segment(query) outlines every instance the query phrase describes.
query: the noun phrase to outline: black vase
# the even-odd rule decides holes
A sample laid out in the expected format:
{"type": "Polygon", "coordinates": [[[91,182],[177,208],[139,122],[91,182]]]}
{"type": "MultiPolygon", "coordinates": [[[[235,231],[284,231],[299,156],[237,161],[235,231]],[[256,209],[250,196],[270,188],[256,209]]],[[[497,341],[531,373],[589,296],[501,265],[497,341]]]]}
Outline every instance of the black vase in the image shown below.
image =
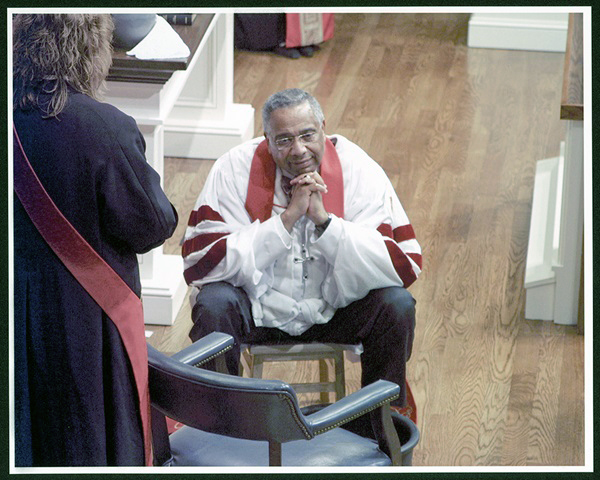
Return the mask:
{"type": "Polygon", "coordinates": [[[152,29],[156,22],[157,14],[114,14],[112,15],[115,26],[112,42],[115,48],[129,50],[137,45],[152,29]]]}

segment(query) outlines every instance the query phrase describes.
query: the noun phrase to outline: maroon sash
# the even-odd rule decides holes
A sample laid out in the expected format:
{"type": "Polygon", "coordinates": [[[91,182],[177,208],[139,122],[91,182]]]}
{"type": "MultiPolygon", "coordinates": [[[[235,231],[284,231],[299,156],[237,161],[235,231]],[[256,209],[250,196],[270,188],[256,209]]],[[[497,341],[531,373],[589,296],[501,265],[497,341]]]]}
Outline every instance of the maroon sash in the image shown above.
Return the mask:
{"type": "Polygon", "coordinates": [[[138,394],[144,441],[146,466],[152,466],[152,461],[148,375],[148,358],[145,337],[142,302],[124,281],[97,253],[62,214],[49,196],[29,163],[14,126],[14,189],[19,199],[39,232],[62,262],[114,323],[120,334],[132,367],[138,394]]]}
{"type": "MultiPolygon", "coordinates": [[[[263,140],[258,146],[254,154],[250,171],[250,176],[245,207],[253,222],[257,219],[263,222],[270,218],[272,213],[276,171],[276,165],[268,150],[267,141],[263,140]]],[[[320,167],[320,174],[327,186],[328,193],[323,194],[323,201],[326,211],[334,214],[340,218],[344,218],[344,202],[343,175],[340,161],[334,145],[330,140],[326,138],[324,155],[320,167]]]]}

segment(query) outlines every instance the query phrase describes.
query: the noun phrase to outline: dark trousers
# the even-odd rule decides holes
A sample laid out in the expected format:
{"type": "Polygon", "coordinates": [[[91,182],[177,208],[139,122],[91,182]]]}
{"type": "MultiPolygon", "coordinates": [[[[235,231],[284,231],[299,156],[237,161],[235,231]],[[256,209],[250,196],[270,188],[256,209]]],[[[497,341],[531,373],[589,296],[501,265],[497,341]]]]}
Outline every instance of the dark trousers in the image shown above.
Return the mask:
{"type": "Polygon", "coordinates": [[[225,354],[228,369],[231,374],[238,375],[240,351],[240,344],[312,343],[310,342],[353,344],[362,343],[364,351],[361,356],[362,373],[361,384],[365,386],[379,379],[392,381],[401,387],[400,398],[392,403],[403,407],[406,403],[405,374],[406,363],[411,355],[415,323],[415,300],[407,290],[401,287],[391,287],[373,290],[363,298],[339,309],[328,323],[314,325],[301,335],[292,336],[276,328],[256,327],[252,318],[251,304],[244,290],[225,282],[218,282],[202,286],[192,310],[192,319],[194,323],[189,335],[193,342],[214,331],[230,334],[235,340],[234,348],[225,354]]]}

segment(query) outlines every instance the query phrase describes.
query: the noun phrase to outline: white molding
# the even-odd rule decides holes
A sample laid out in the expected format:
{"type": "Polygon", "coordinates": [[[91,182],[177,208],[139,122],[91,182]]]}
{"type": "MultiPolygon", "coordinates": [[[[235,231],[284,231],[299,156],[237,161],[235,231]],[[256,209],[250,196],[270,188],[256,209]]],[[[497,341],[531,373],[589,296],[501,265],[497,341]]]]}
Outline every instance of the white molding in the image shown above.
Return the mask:
{"type": "Polygon", "coordinates": [[[565,52],[566,46],[568,23],[568,13],[522,13],[518,14],[502,13],[481,13],[472,13],[469,21],[468,36],[468,46],[472,48],[483,48],[517,50],[545,51],[550,52],[565,52]]]}
{"type": "Polygon", "coordinates": [[[557,324],[568,325],[576,325],[578,320],[580,276],[583,235],[583,121],[567,121],[567,133],[565,142],[561,143],[561,157],[538,161],[536,168],[525,278],[526,299],[525,319],[550,320],[557,324]]]}
{"type": "Polygon", "coordinates": [[[525,319],[554,320],[554,293],[556,281],[556,276],[553,269],[556,256],[554,246],[555,230],[561,225],[556,225],[557,212],[560,208],[560,195],[559,174],[562,157],[557,157],[537,161],[533,194],[524,287],[526,292],[525,319]]]}
{"type": "Polygon", "coordinates": [[[535,320],[550,321],[554,320],[554,314],[555,290],[556,286],[555,279],[551,279],[548,284],[539,284],[526,290],[525,319],[535,320]]]}
{"type": "Polygon", "coordinates": [[[228,14],[221,17],[215,26],[212,35],[207,41],[195,68],[191,72],[187,82],[165,122],[165,155],[172,157],[207,159],[216,159],[229,150],[254,136],[254,108],[250,105],[233,103],[233,15],[228,14]]]}
{"type": "Polygon", "coordinates": [[[161,255],[155,257],[155,267],[160,272],[160,276],[156,275],[151,279],[142,280],[142,299],[144,311],[144,320],[146,324],[167,325],[172,325],[184,300],[187,290],[187,285],[182,274],[183,270],[183,260],[181,256],[177,255],[161,255]]]}
{"type": "Polygon", "coordinates": [[[165,143],[164,150],[166,156],[173,157],[205,159],[216,159],[232,148],[252,138],[254,133],[254,110],[252,106],[243,104],[234,104],[229,106],[223,120],[207,121],[201,118],[201,110],[196,110],[199,114],[196,119],[190,118],[175,119],[171,118],[165,126],[165,143]]]}
{"type": "MultiPolygon", "coordinates": [[[[150,165],[163,177],[164,173],[164,155],[172,152],[166,146],[174,134],[183,133],[183,138],[175,139],[184,146],[187,142],[194,146],[187,154],[206,155],[195,146],[206,143],[212,144],[210,155],[216,154],[217,147],[228,149],[240,143],[248,134],[248,125],[253,126],[253,116],[240,106],[232,107],[233,99],[233,13],[216,13],[186,70],[175,71],[165,84],[150,84],[142,82],[108,82],[108,91],[105,100],[135,118],[146,142],[146,157],[150,165]],[[231,115],[241,109],[245,112],[231,121],[231,115]],[[231,125],[222,125],[227,120],[231,125]],[[214,132],[222,133],[220,138],[214,132]]],[[[183,262],[179,255],[165,255],[161,246],[143,255],[139,261],[145,321],[150,324],[170,325],[174,322],[187,289],[183,275],[183,262]]]]}
{"type": "Polygon", "coordinates": [[[567,127],[565,146],[564,176],[562,184],[562,189],[559,250],[554,271],[556,275],[556,286],[554,310],[555,314],[554,322],[558,324],[572,325],[577,324],[583,237],[583,121],[566,121],[567,127]]]}

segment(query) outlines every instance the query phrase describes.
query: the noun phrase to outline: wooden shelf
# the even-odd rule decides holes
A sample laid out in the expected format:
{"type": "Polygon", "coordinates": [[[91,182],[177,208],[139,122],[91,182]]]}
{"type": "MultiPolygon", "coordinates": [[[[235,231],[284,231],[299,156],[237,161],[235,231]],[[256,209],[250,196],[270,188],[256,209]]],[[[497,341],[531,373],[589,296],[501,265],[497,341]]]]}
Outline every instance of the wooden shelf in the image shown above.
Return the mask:
{"type": "Polygon", "coordinates": [[[184,58],[160,60],[141,60],[133,56],[127,55],[124,49],[115,49],[113,53],[113,62],[107,80],[113,81],[162,84],[167,82],[174,72],[178,70],[185,70],[188,66],[208,29],[215,14],[197,14],[192,25],[173,25],[174,29],[190,49],[190,55],[184,58]]]}

